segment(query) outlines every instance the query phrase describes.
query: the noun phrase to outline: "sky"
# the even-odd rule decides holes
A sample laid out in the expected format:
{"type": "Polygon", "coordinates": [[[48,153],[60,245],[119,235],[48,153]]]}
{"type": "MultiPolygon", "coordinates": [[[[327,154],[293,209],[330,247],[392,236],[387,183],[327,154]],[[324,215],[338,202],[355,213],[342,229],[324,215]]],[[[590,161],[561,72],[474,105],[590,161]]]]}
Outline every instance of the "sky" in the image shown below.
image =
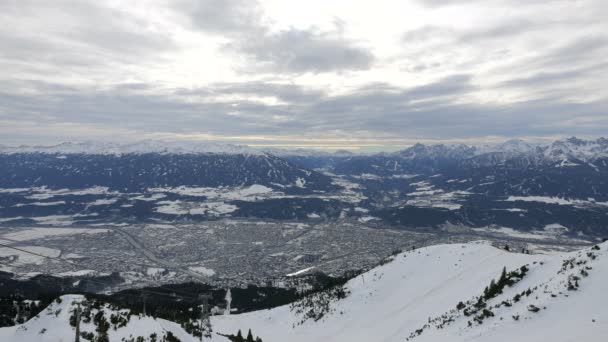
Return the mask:
{"type": "Polygon", "coordinates": [[[306,0],[129,0],[1,0],[0,11],[0,145],[51,144],[67,141],[204,140],[264,147],[335,149],[370,151],[392,150],[417,143],[491,143],[513,138],[548,140],[567,136],[598,137],[608,131],[608,0],[306,0]]]}

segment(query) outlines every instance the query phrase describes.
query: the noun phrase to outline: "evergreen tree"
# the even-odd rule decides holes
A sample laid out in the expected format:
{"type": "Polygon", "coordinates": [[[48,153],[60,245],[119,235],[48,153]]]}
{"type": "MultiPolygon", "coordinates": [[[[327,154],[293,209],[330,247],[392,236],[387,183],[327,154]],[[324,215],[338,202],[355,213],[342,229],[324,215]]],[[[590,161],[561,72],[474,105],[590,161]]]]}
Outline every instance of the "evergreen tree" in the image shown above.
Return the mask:
{"type": "Polygon", "coordinates": [[[485,293],[485,299],[489,299],[494,297],[496,293],[497,288],[494,279],[492,279],[487,289],[487,293],[485,293]]]}
{"type": "Polygon", "coordinates": [[[507,276],[506,267],[503,267],[503,269],[500,277],[497,284],[497,291],[498,293],[502,293],[502,289],[506,286],[508,281],[507,276]]]}
{"type": "Polygon", "coordinates": [[[246,340],[248,342],[254,342],[253,336],[251,330],[252,329],[249,329],[248,334],[246,340]]]}

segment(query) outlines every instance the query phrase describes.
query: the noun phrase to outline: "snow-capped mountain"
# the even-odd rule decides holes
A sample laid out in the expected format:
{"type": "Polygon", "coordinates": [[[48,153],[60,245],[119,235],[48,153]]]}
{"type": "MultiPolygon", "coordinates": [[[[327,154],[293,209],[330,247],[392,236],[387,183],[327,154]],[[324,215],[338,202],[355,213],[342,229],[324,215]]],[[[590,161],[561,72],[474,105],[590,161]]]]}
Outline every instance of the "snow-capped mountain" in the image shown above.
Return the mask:
{"type": "MultiPolygon", "coordinates": [[[[223,154],[260,155],[269,154],[281,157],[335,158],[346,158],[356,156],[373,156],[373,154],[354,154],[348,151],[327,152],[308,149],[291,149],[269,148],[261,150],[239,145],[223,144],[205,141],[167,141],[146,140],[130,143],[86,142],[77,143],[68,142],[50,146],[8,146],[0,145],[0,154],[40,153],[47,154],[69,154],[114,155],[155,153],[170,154],[223,154]]],[[[471,146],[462,144],[449,145],[443,144],[431,145],[417,144],[391,155],[398,156],[405,160],[462,160],[486,154],[499,153],[512,157],[524,155],[551,161],[567,159],[577,159],[583,161],[590,161],[608,157],[608,139],[604,138],[593,140],[585,140],[572,137],[567,139],[557,140],[548,145],[532,144],[520,139],[513,139],[494,145],[471,146]]]]}
{"type": "Polygon", "coordinates": [[[304,168],[311,169],[330,169],[338,163],[350,157],[361,155],[348,151],[341,150],[333,152],[322,151],[309,149],[289,149],[269,148],[262,150],[266,153],[280,157],[304,168]]]}
{"type": "Polygon", "coordinates": [[[403,158],[408,160],[419,159],[417,160],[424,159],[437,160],[441,159],[456,160],[463,159],[471,157],[475,154],[476,148],[462,144],[450,145],[439,144],[437,145],[431,145],[415,144],[415,145],[399,152],[398,154],[403,158]]]}
{"type": "MultiPolygon", "coordinates": [[[[213,316],[211,320],[213,330],[212,341],[229,341],[226,336],[251,330],[265,342],[300,341],[357,342],[382,341],[551,341],[555,342],[578,341],[604,341],[608,330],[608,311],[603,300],[608,283],[608,242],[575,252],[546,255],[523,254],[493,247],[481,241],[465,244],[436,245],[393,255],[378,266],[341,285],[310,295],[289,305],[236,315],[213,316]]],[[[77,303],[84,301],[81,296],[63,296],[60,303],[54,303],[36,317],[21,325],[0,329],[0,341],[57,341],[74,339],[75,327],[69,324],[77,303]]],[[[102,312],[105,319],[112,322],[106,331],[110,341],[156,335],[158,341],[170,333],[182,341],[196,340],[179,325],[165,320],[129,314],[127,310],[99,304],[88,316],[102,312]]],[[[81,331],[97,337],[100,318],[81,324],[81,331]]]]}
{"type": "Polygon", "coordinates": [[[542,164],[545,159],[543,155],[544,149],[542,146],[528,143],[520,139],[513,139],[500,144],[494,145],[479,146],[475,147],[475,156],[460,161],[460,165],[473,167],[505,165],[510,164],[516,167],[522,168],[526,168],[532,165],[542,164]]]}
{"type": "Polygon", "coordinates": [[[567,160],[593,161],[602,158],[608,158],[608,139],[604,138],[600,138],[596,140],[583,140],[575,137],[572,137],[567,139],[555,141],[543,151],[544,156],[552,161],[567,160]]]}
{"type": "Polygon", "coordinates": [[[518,155],[532,154],[537,153],[540,146],[539,145],[531,144],[521,139],[511,139],[500,144],[488,146],[476,146],[476,154],[478,155],[488,153],[503,153],[511,155],[518,155]]]}
{"type": "Polygon", "coordinates": [[[548,145],[532,144],[520,139],[512,139],[496,145],[471,146],[459,144],[453,145],[446,145],[442,144],[434,145],[429,145],[417,144],[398,153],[402,158],[407,160],[416,159],[431,159],[464,160],[489,154],[501,154],[503,159],[516,158],[525,158],[542,162],[552,162],[566,160],[570,160],[591,161],[608,157],[608,139],[602,138],[595,140],[584,140],[574,137],[566,139],[557,140],[548,145]]]}
{"type": "Polygon", "coordinates": [[[536,145],[520,140],[510,140],[497,145],[469,146],[460,144],[454,145],[429,145],[417,144],[399,152],[390,154],[364,155],[341,159],[332,164],[333,171],[339,174],[374,174],[379,175],[413,173],[439,173],[446,174],[457,173],[462,177],[464,173],[479,172],[474,170],[482,168],[489,168],[493,172],[504,169],[508,169],[526,171],[534,168],[545,175],[547,167],[565,169],[574,168],[573,172],[588,171],[595,172],[604,172],[608,167],[608,139],[602,138],[595,140],[583,140],[575,138],[571,138],[563,140],[558,140],[549,145],[536,145]]]}
{"type": "Polygon", "coordinates": [[[167,141],[146,140],[130,143],[85,142],[79,143],[68,142],[50,146],[20,146],[14,147],[0,146],[0,153],[6,154],[27,153],[64,154],[114,155],[135,154],[160,153],[167,154],[226,154],[263,155],[264,153],[258,150],[245,146],[226,144],[221,144],[212,142],[186,141],[167,141]]]}
{"type": "Polygon", "coordinates": [[[509,141],[491,148],[479,149],[476,156],[462,161],[462,165],[479,166],[484,166],[507,165],[511,167],[527,168],[532,167],[543,167],[570,168],[575,167],[592,169],[597,172],[606,167],[608,158],[608,139],[602,138],[595,140],[584,140],[573,137],[567,139],[557,140],[548,145],[537,145],[529,144],[521,140],[509,141]]]}
{"type": "Polygon", "coordinates": [[[75,189],[101,186],[121,190],[128,189],[133,191],[157,187],[194,186],[216,187],[221,186],[241,186],[257,184],[268,186],[296,187],[296,184],[307,184],[298,189],[319,189],[332,188],[329,177],[302,168],[278,157],[244,147],[240,147],[211,144],[194,145],[184,144],[165,144],[153,142],[143,142],[129,145],[101,144],[64,144],[48,148],[16,148],[0,153],[0,188],[13,188],[43,186],[51,188],[66,188],[75,189]]]}
{"type": "Polygon", "coordinates": [[[153,219],[176,220],[189,219],[204,220],[233,215],[243,217],[301,218],[314,211],[336,211],[342,204],[337,200],[343,197],[329,195],[342,189],[330,176],[308,169],[282,158],[248,148],[213,144],[167,144],[147,141],[128,145],[106,144],[64,144],[49,148],[16,148],[0,155],[0,220],[17,224],[31,223],[37,217],[64,215],[75,215],[76,220],[105,218],[116,221],[116,216],[138,221],[153,219]],[[71,193],[84,194],[75,197],[71,193]],[[320,197],[330,197],[327,201],[320,197]]]}
{"type": "Polygon", "coordinates": [[[533,154],[539,152],[539,146],[528,143],[520,139],[512,139],[499,144],[489,145],[472,145],[458,144],[450,145],[442,144],[432,145],[416,144],[397,153],[398,155],[407,160],[420,159],[426,159],[437,160],[441,159],[452,160],[462,160],[490,153],[500,153],[512,156],[529,154],[533,154]]]}
{"type": "Polygon", "coordinates": [[[261,151],[274,155],[281,157],[296,157],[294,156],[303,157],[349,157],[355,155],[354,153],[349,151],[343,150],[339,150],[332,152],[325,151],[312,149],[305,149],[301,148],[295,149],[268,148],[266,148],[261,151]]]}

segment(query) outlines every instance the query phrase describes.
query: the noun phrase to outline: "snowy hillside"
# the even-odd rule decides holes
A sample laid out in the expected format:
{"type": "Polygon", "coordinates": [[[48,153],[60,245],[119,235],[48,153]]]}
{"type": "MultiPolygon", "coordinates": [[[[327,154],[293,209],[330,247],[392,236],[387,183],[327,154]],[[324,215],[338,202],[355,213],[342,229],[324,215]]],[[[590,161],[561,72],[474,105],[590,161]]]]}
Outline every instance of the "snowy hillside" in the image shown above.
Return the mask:
{"type": "MultiPolygon", "coordinates": [[[[315,294],[291,305],[237,315],[213,316],[213,341],[229,341],[225,336],[251,330],[266,342],[303,341],[387,341],[566,341],[604,341],[608,333],[608,310],[604,301],[608,284],[608,242],[576,252],[547,255],[535,255],[515,253],[493,247],[484,241],[466,244],[436,245],[391,256],[384,264],[351,280],[344,285],[315,294]]],[[[69,323],[76,303],[84,299],[80,296],[63,296],[60,304],[55,302],[37,317],[19,326],[0,329],[0,341],[70,341],[76,330],[69,323]]],[[[165,320],[132,315],[128,321],[128,311],[103,306],[90,312],[89,318],[102,310],[110,324],[108,332],[111,341],[155,334],[159,341],[170,332],[182,341],[197,340],[176,324],[165,320]]],[[[94,318],[80,327],[82,332],[95,332],[99,325],[94,318]]]]}
{"type": "MultiPolygon", "coordinates": [[[[88,313],[85,305],[86,301],[82,295],[65,295],[44,310],[36,317],[21,325],[0,329],[0,341],[41,342],[74,341],[75,335],[75,327],[71,325],[70,321],[75,315],[77,305],[81,304],[83,318],[80,325],[81,336],[98,336],[102,326],[106,326],[107,334],[109,341],[140,341],[136,338],[141,336],[149,342],[151,335],[156,335],[156,341],[177,341],[169,339],[171,335],[182,341],[200,341],[190,335],[176,323],[160,319],[129,314],[128,310],[120,310],[112,309],[107,305],[97,308],[91,307],[88,313]],[[104,316],[103,323],[99,324],[102,320],[100,316],[104,316]]],[[[81,337],[81,341],[92,340],[81,337]]]]}
{"type": "Polygon", "coordinates": [[[393,261],[370,271],[348,282],[344,290],[346,298],[328,302],[319,296],[312,311],[318,319],[320,313],[326,312],[318,321],[304,316],[312,307],[304,307],[301,314],[287,306],[247,314],[217,317],[213,320],[215,331],[232,333],[241,330],[251,329],[266,341],[401,341],[408,339],[415,341],[576,341],[603,341],[608,334],[608,310],[603,299],[608,285],[608,242],[600,246],[600,250],[591,249],[562,255],[531,255],[507,252],[482,243],[431,246],[397,255],[393,261]],[[504,266],[509,274],[508,283],[500,294],[478,301],[493,279],[498,282],[504,266]],[[522,272],[522,266],[526,266],[527,272],[522,272]]]}

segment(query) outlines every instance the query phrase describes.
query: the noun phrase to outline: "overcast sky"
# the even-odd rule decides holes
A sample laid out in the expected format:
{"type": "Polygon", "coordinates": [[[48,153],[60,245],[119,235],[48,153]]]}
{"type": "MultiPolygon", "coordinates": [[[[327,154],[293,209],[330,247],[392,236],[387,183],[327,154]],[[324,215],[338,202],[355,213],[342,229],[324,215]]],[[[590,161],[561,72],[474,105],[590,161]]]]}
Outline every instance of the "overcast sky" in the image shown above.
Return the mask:
{"type": "Polygon", "coordinates": [[[47,144],[65,141],[99,140],[122,141],[148,139],[174,139],[212,140],[256,146],[311,147],[333,149],[391,150],[416,142],[493,142],[515,137],[541,139],[567,136],[596,137],[608,131],[608,0],[408,0],[389,1],[323,0],[167,0],[163,1],[41,0],[1,0],[0,11],[0,144],[47,144]]]}

